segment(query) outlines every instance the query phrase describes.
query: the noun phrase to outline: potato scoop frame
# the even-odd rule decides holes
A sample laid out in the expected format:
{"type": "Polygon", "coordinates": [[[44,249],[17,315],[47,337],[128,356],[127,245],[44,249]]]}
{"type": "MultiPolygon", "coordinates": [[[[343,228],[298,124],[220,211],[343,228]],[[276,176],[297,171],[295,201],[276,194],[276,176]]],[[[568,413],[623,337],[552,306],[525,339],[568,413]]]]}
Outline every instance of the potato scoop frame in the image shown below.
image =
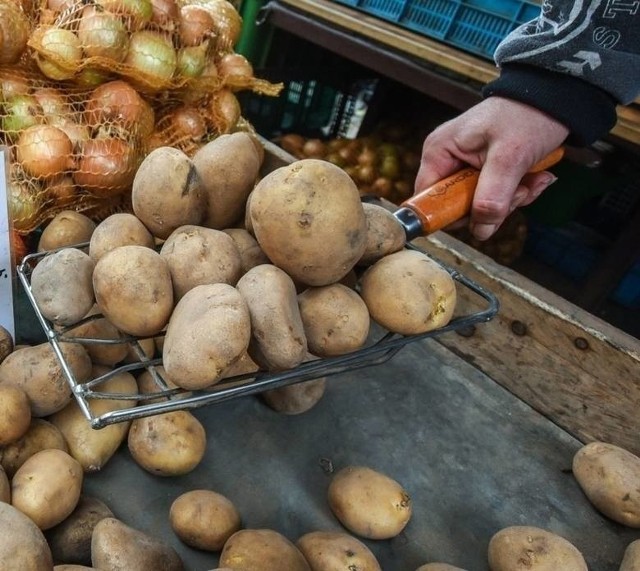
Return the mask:
{"type": "MultiPolygon", "coordinates": [[[[344,355],[307,361],[292,369],[279,372],[258,371],[226,378],[204,390],[190,391],[169,388],[157,369],[163,363],[161,358],[147,359],[137,337],[127,336],[117,339],[84,338],[67,336],[68,332],[82,323],[102,317],[96,314],[73,325],[57,329],[43,315],[33,295],[30,282],[31,272],[35,262],[50,252],[43,252],[27,255],[16,269],[19,279],[49,342],[60,363],[62,371],[82,412],[93,428],[99,429],[108,425],[178,410],[189,410],[310,380],[332,376],[358,369],[382,364],[390,360],[407,344],[440,335],[452,331],[466,331],[473,325],[491,320],[498,312],[499,302],[495,295],[461,273],[437,260],[460,286],[469,289],[486,302],[486,308],[470,314],[456,316],[445,326],[425,333],[413,335],[400,335],[387,331],[373,323],[368,342],[363,348],[344,355]],[[63,356],[60,345],[61,341],[88,344],[128,343],[140,362],[118,365],[107,373],[83,382],[79,382],[63,356]],[[100,389],[100,385],[112,377],[123,372],[139,373],[144,369],[148,370],[157,385],[158,392],[138,394],[109,393],[100,389]],[[109,411],[96,416],[92,411],[89,402],[97,399],[126,400],[134,402],[131,407],[109,411]]],[[[411,244],[407,244],[407,248],[417,250],[432,258],[429,254],[411,244]]],[[[74,246],[80,248],[87,247],[87,243],[74,246]]]]}

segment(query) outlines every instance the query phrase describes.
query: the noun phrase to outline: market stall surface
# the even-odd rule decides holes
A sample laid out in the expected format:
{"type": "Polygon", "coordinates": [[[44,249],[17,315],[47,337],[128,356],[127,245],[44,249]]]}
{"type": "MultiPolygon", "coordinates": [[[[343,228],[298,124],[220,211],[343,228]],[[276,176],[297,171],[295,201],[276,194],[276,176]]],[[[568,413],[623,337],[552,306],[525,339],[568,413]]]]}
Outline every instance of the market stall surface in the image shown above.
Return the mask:
{"type": "Polygon", "coordinates": [[[572,457],[582,444],[435,340],[425,340],[408,345],[388,363],[328,378],[326,395],[312,410],[290,417],[273,411],[258,397],[249,396],[195,410],[208,435],[207,452],[201,464],[186,476],[167,478],[152,475],[135,464],[124,445],[101,472],[86,476],[85,493],[101,498],[124,523],[167,542],[177,549],[189,571],[204,571],[216,567],[219,554],[195,550],[183,545],[171,530],[168,516],[171,503],[179,495],[192,489],[209,489],[224,494],[236,505],[242,517],[243,528],[268,528],[279,532],[294,542],[304,533],[317,530],[344,530],[329,509],[326,492],[334,472],[348,465],[365,465],[401,482],[413,500],[413,517],[403,532],[393,540],[364,541],[378,559],[384,571],[411,571],[428,562],[444,562],[472,571],[488,571],[487,548],[491,536],[504,527],[516,525],[538,526],[563,536],[581,551],[592,571],[617,571],[627,544],[640,537],[640,532],[614,523],[595,511],[571,474],[572,457]]]}

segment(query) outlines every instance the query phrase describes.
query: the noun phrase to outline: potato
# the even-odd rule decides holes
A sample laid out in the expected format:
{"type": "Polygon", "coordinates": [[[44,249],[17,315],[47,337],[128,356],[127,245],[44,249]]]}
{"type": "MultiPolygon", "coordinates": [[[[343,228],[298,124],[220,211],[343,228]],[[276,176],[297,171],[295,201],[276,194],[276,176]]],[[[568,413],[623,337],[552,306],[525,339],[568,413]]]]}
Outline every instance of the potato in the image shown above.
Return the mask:
{"type": "Polygon", "coordinates": [[[185,410],[179,410],[133,420],[128,435],[128,449],[136,463],[149,472],[161,476],[173,476],[182,475],[192,471],[201,461],[206,450],[206,435],[204,427],[193,414],[185,410]]]}
{"type": "MultiPolygon", "coordinates": [[[[105,317],[98,317],[69,329],[65,331],[65,337],[70,338],[79,338],[96,339],[115,340],[124,338],[123,334],[111,323],[105,317]]],[[[83,344],[93,364],[113,366],[124,360],[127,355],[129,348],[129,344],[125,342],[120,343],[85,343],[83,344]]],[[[90,310],[82,319],[100,314],[100,310],[96,303],[90,310]]]]}
{"type": "Polygon", "coordinates": [[[52,571],[54,567],[50,549],[42,532],[30,518],[11,505],[0,502],[0,529],[5,530],[0,536],[0,569],[20,571],[52,571]]]}
{"type": "Polygon", "coordinates": [[[300,364],[307,356],[307,344],[294,284],[290,277],[278,267],[270,264],[263,264],[250,269],[237,283],[237,288],[247,304],[250,313],[252,334],[248,350],[253,360],[266,369],[273,371],[290,369],[300,364]]]}
{"type": "Polygon", "coordinates": [[[27,394],[22,388],[11,385],[0,385],[0,446],[5,446],[17,441],[24,436],[29,428],[31,421],[31,407],[27,394]]]}
{"type": "Polygon", "coordinates": [[[89,247],[89,255],[94,262],[97,262],[103,255],[117,247],[127,245],[137,245],[147,247],[152,249],[155,248],[155,241],[153,236],[140,219],[130,213],[124,212],[111,214],[100,222],[96,227],[91,237],[89,247]]]}
{"type": "Polygon", "coordinates": [[[129,344],[127,350],[127,354],[122,363],[129,364],[138,363],[142,361],[135,348],[136,343],[146,360],[150,360],[153,359],[156,353],[156,344],[154,338],[142,338],[133,343],[129,344]]]}
{"type": "Polygon", "coordinates": [[[325,531],[316,531],[307,533],[298,539],[296,544],[309,563],[312,571],[381,571],[381,568],[375,556],[366,545],[357,539],[345,533],[325,531]]]}
{"type": "Polygon", "coordinates": [[[193,225],[186,225],[178,228],[169,236],[162,246],[160,254],[167,262],[171,274],[174,291],[174,297],[177,302],[185,293],[197,285],[220,283],[235,285],[242,273],[242,259],[233,239],[222,231],[193,225]]]}
{"type": "Polygon", "coordinates": [[[0,502],[10,503],[11,499],[11,487],[9,478],[5,470],[0,465],[0,502]]]}
{"type": "Polygon", "coordinates": [[[193,156],[193,163],[203,183],[203,188],[207,198],[206,214],[201,225],[220,230],[232,226],[243,216],[247,198],[257,179],[260,167],[260,158],[250,136],[242,131],[236,133],[220,135],[197,150],[193,156]]]}
{"type": "Polygon", "coordinates": [[[365,466],[348,466],[335,473],[328,489],[328,503],[335,516],[348,530],[362,537],[370,539],[387,539],[397,536],[406,526],[412,516],[412,507],[409,495],[398,482],[386,475],[365,466]]]}
{"type": "Polygon", "coordinates": [[[573,459],[573,475],[589,500],[602,514],[619,523],[634,528],[640,528],[640,458],[627,450],[611,444],[602,442],[591,442],[578,450],[573,459]]]}
{"type": "Polygon", "coordinates": [[[68,447],[65,439],[60,430],[47,420],[36,418],[32,418],[29,428],[23,437],[11,444],[0,449],[0,464],[10,479],[24,462],[29,458],[41,450],[52,449],[56,449],[68,452],[68,447]]]}
{"type": "MultiPolygon", "coordinates": [[[[0,385],[11,385],[21,388],[27,393],[31,407],[31,414],[35,417],[46,417],[65,407],[72,398],[71,387],[63,371],[60,363],[50,344],[46,342],[35,346],[23,348],[15,351],[0,364],[0,385]]],[[[77,382],[82,383],[89,379],[91,372],[91,361],[87,352],[81,345],[67,342],[61,342],[60,347],[65,360],[77,382]]]]}
{"type": "Polygon", "coordinates": [[[174,500],[170,508],[169,518],[172,528],[176,534],[185,544],[198,549],[209,551],[220,551],[229,537],[240,529],[241,521],[239,512],[231,501],[223,495],[210,490],[199,489],[186,492],[182,494],[174,500]]]}
{"type": "Polygon", "coordinates": [[[253,360],[246,350],[235,363],[225,370],[222,378],[229,378],[235,376],[255,373],[260,370],[259,366],[253,360]]]}
{"type": "Polygon", "coordinates": [[[399,251],[404,248],[406,241],[406,234],[404,229],[392,212],[380,205],[365,202],[363,205],[366,221],[366,246],[363,254],[357,265],[369,265],[377,261],[387,255],[399,251]]]}
{"type": "Polygon", "coordinates": [[[12,505],[32,519],[40,529],[46,530],[60,523],[70,515],[77,506],[80,496],[83,480],[82,468],[78,462],[66,452],[55,449],[49,449],[38,452],[25,461],[12,478],[11,487],[12,505]]]}
{"type": "Polygon", "coordinates": [[[242,273],[243,274],[258,265],[271,263],[266,255],[262,250],[256,239],[244,228],[228,228],[223,230],[227,234],[232,238],[240,254],[242,273]]]}
{"type": "Polygon", "coordinates": [[[143,160],[136,173],[132,187],[132,204],[133,212],[156,238],[166,239],[177,227],[188,224],[200,224],[206,209],[206,197],[203,191],[203,183],[191,159],[180,149],[168,147],[160,147],[151,151],[143,160]]]}
{"type": "MultiPolygon", "coordinates": [[[[136,377],[139,395],[148,395],[162,391],[160,384],[159,386],[153,376],[150,369],[146,369],[136,377]]],[[[155,366],[154,369],[167,386],[167,389],[178,389],[180,388],[167,378],[166,373],[163,366],[155,366]]],[[[159,402],[168,400],[169,397],[160,397],[156,399],[141,399],[139,403],[144,404],[154,402],[159,402]]],[[[185,398],[191,396],[191,392],[182,391],[172,396],[173,399],[180,398],[185,398]]]]}
{"type": "Polygon", "coordinates": [[[95,570],[95,568],[82,565],[68,564],[62,564],[54,566],[53,571],[88,571],[95,570]]]}
{"type": "Polygon", "coordinates": [[[248,307],[240,292],[230,285],[221,283],[197,286],[188,292],[176,305],[168,325],[163,346],[163,363],[167,377],[178,386],[191,391],[212,385],[221,379],[225,371],[239,359],[248,348],[251,334],[251,321],[248,307]]]}
{"type": "Polygon", "coordinates": [[[174,303],[172,282],[168,264],[156,251],[142,246],[131,245],[117,247],[106,254],[96,263],[93,275],[93,284],[97,303],[102,313],[116,328],[131,335],[144,337],[156,334],[165,326],[172,312],[174,303]]]}
{"type": "Polygon", "coordinates": [[[546,530],[528,526],[512,526],[499,531],[491,537],[488,548],[488,560],[491,571],[587,571],[587,566],[583,557],[576,547],[562,537],[546,530]]]}
{"type": "Polygon", "coordinates": [[[67,210],[58,213],[54,217],[45,227],[40,236],[37,248],[38,253],[55,249],[72,246],[90,241],[92,234],[97,225],[87,216],[79,212],[67,210]]]}
{"type": "Polygon", "coordinates": [[[220,556],[219,563],[220,567],[228,567],[235,571],[263,571],[267,570],[290,571],[311,571],[309,564],[296,546],[284,536],[276,531],[268,529],[246,529],[235,532],[226,542],[220,556]]]}
{"type": "MultiPolygon", "coordinates": [[[[93,428],[80,408],[79,404],[74,400],[61,410],[52,415],[48,418],[61,432],[67,441],[69,449],[69,454],[79,462],[84,472],[89,473],[101,470],[116,452],[126,437],[130,426],[130,422],[124,421],[109,425],[99,430],[93,428]]],[[[110,377],[93,388],[97,391],[116,394],[136,395],[138,391],[136,380],[131,373],[124,371],[110,377]]],[[[89,408],[94,416],[99,416],[107,412],[126,409],[136,405],[137,400],[113,399],[90,399],[89,408]]],[[[93,374],[94,378],[108,373],[109,369],[105,367],[96,367],[93,374]]]]}
{"type": "Polygon", "coordinates": [[[390,331],[404,335],[421,334],[446,325],[452,317],[456,303],[456,285],[450,274],[436,262],[421,252],[410,250],[403,250],[386,256],[368,268],[362,276],[360,293],[368,308],[372,318],[378,323],[390,331]]]}
{"type": "Polygon", "coordinates": [[[94,304],[94,294],[92,284],[92,276],[94,268],[94,263],[86,253],[76,248],[64,248],[42,258],[33,270],[31,277],[31,289],[38,306],[45,318],[59,325],[69,325],[78,321],[87,314],[94,304]]]}
{"type": "Polygon", "coordinates": [[[326,389],[326,378],[321,378],[300,382],[290,385],[268,390],[261,393],[263,399],[270,408],[282,414],[293,415],[301,414],[311,409],[320,401],[324,394],[326,389]]]}
{"type": "Polygon", "coordinates": [[[636,540],[629,544],[626,549],[624,555],[623,559],[621,563],[619,571],[640,571],[640,540],[636,540]]]}
{"type": "Polygon", "coordinates": [[[8,330],[0,324],[0,364],[14,349],[14,342],[12,337],[8,330]]]}
{"type": "Polygon", "coordinates": [[[367,339],[370,328],[370,316],[367,306],[359,294],[345,285],[338,283],[320,287],[310,287],[298,295],[298,302],[309,352],[319,357],[328,357],[340,355],[352,352],[363,347],[367,339]]]}
{"type": "Polygon", "coordinates": [[[272,263],[283,269],[296,281],[313,286],[325,285],[339,281],[353,268],[364,252],[366,245],[366,221],[357,186],[343,169],[327,161],[312,159],[303,159],[272,171],[257,183],[251,195],[249,206],[252,230],[260,246],[272,263]]]}
{"type": "Polygon", "coordinates": [[[91,539],[94,529],[98,522],[107,517],[115,516],[106,504],[97,498],[83,495],[74,510],[64,521],[45,532],[45,536],[50,547],[55,562],[63,562],[87,566],[91,565],[91,539]]]}
{"type": "Polygon", "coordinates": [[[92,536],[91,547],[91,557],[93,567],[102,571],[183,571],[184,566],[180,557],[176,551],[165,542],[127,525],[115,518],[104,518],[97,523],[92,536]]]}
{"type": "Polygon", "coordinates": [[[457,567],[444,563],[431,563],[420,566],[416,571],[465,571],[464,569],[457,567]]]}

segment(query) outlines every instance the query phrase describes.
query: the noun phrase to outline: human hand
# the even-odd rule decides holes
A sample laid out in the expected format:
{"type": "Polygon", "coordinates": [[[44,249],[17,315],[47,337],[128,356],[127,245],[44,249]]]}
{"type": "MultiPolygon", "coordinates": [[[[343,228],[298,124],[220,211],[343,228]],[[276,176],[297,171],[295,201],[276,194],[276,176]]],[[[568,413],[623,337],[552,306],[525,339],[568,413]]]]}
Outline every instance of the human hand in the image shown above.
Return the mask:
{"type": "Polygon", "coordinates": [[[568,128],[545,113],[523,103],[499,97],[489,97],[462,114],[438,127],[424,141],[421,163],[415,182],[415,191],[418,192],[461,169],[469,165],[481,170],[473,201],[469,222],[470,231],[477,240],[487,240],[514,209],[532,203],[556,178],[548,171],[526,173],[532,166],[563,143],[569,132],[568,128]]]}

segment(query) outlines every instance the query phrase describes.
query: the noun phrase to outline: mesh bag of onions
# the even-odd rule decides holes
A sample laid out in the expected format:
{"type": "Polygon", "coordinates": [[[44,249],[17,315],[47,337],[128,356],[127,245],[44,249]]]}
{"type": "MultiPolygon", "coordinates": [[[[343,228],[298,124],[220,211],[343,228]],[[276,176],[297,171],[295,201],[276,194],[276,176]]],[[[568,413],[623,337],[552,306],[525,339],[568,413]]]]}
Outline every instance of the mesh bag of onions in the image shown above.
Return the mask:
{"type": "MultiPolygon", "coordinates": [[[[4,42],[15,43],[0,62],[0,141],[9,151],[9,196],[13,228],[23,235],[31,232],[63,209],[82,211],[97,221],[116,211],[131,211],[130,188],[138,167],[147,153],[159,146],[174,146],[191,155],[202,145],[220,135],[238,130],[254,131],[242,117],[236,91],[248,89],[268,95],[277,95],[283,86],[255,78],[249,61],[232,50],[240,31],[240,16],[228,0],[192,0],[199,4],[177,3],[173,0],[50,0],[43,6],[7,9],[6,14],[20,14],[25,33],[4,42]],[[187,47],[207,55],[193,67],[184,54],[187,47]]],[[[18,0],[0,0],[0,17],[4,6],[17,6],[18,0]]]]}

